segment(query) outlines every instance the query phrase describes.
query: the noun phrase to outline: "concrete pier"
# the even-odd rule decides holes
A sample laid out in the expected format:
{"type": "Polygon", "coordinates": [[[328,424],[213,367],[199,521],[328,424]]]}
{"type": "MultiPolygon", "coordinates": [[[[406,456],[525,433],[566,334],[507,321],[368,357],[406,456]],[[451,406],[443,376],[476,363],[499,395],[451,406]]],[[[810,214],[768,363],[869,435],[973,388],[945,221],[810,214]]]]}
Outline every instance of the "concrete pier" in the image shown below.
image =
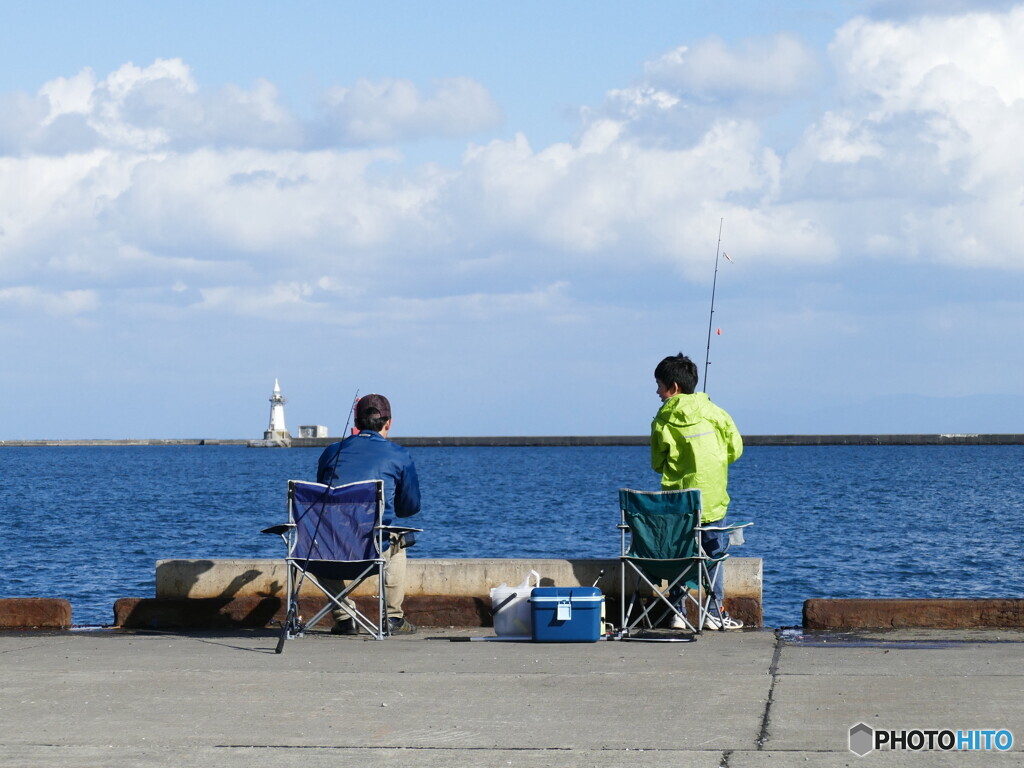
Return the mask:
{"type": "Polygon", "coordinates": [[[760,631],[707,634],[691,644],[608,642],[581,644],[463,642],[481,630],[439,629],[379,642],[315,632],[288,642],[283,655],[274,655],[275,634],[269,631],[0,633],[0,766],[61,768],[158,766],[240,768],[359,765],[364,767],[469,768],[512,766],[563,768],[721,768],[1024,765],[1024,670],[1019,663],[1024,637],[1020,632],[898,632],[833,635],[798,635],[760,631]],[[915,753],[875,750],[862,759],[849,750],[850,728],[861,723],[871,729],[981,729],[1010,731],[1014,741],[1009,751],[915,753]]]}

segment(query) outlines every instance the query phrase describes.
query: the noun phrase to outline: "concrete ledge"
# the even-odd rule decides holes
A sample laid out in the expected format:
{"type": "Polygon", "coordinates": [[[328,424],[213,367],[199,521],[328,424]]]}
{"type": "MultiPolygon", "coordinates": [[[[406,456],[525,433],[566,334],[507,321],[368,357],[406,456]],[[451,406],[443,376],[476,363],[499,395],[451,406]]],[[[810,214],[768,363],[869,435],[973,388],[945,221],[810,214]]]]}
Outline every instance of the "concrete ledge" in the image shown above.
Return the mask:
{"type": "MultiPolygon", "coordinates": [[[[285,596],[287,575],[284,559],[229,559],[221,560],[161,560],[156,563],[156,602],[149,600],[131,610],[115,608],[115,624],[127,626],[151,626],[154,620],[161,626],[200,627],[241,626],[263,626],[283,618],[280,607],[285,596]]],[[[503,583],[513,586],[520,585],[532,569],[540,573],[542,586],[588,586],[596,584],[607,597],[607,616],[616,623],[618,614],[619,559],[408,559],[404,609],[414,623],[424,626],[491,626],[489,590],[503,583]]],[[[761,559],[732,557],[725,564],[726,609],[750,627],[763,626],[761,559]]],[[[321,591],[308,580],[303,586],[299,598],[311,601],[312,613],[325,602],[321,591]]],[[[357,599],[371,600],[375,589],[373,580],[366,580],[354,593],[357,599]]]]}
{"type": "Polygon", "coordinates": [[[9,629],[68,629],[72,623],[72,607],[68,600],[52,598],[0,598],[0,630],[9,629]]]}
{"type": "Polygon", "coordinates": [[[805,601],[803,609],[803,628],[808,629],[822,629],[930,628],[949,629],[984,628],[1024,628],[1024,599],[987,599],[813,599],[805,601]]]}
{"type": "MultiPolygon", "coordinates": [[[[114,606],[114,624],[119,627],[141,629],[201,629],[262,628],[276,625],[285,618],[284,597],[247,596],[231,598],[124,598],[117,600],[114,606]]],[[[422,627],[493,627],[489,598],[466,596],[417,596],[406,596],[403,608],[410,621],[422,627]]],[[[760,626],[762,619],[760,602],[746,598],[726,599],[725,607],[733,616],[742,620],[749,626],[760,626]]],[[[310,617],[327,603],[323,597],[300,597],[300,615],[310,617]]],[[[607,595],[607,620],[617,624],[619,608],[616,595],[607,595]]],[[[376,599],[369,597],[357,597],[356,601],[361,610],[368,613],[376,610],[376,599]]],[[[330,628],[330,619],[326,619],[318,626],[323,629],[330,628]]]]}
{"type": "MultiPolygon", "coordinates": [[[[619,589],[619,559],[505,559],[497,558],[423,559],[412,557],[408,561],[406,579],[406,598],[417,596],[464,596],[488,598],[490,589],[503,583],[518,586],[532,569],[540,573],[542,586],[589,586],[595,584],[606,594],[616,594],[619,589]],[[604,574],[598,581],[598,576],[603,569],[604,574]]],[[[205,560],[159,560],[156,564],[156,598],[196,598],[279,597],[284,595],[287,575],[283,559],[209,559],[205,560]]],[[[760,558],[731,557],[725,563],[725,591],[731,598],[751,598],[760,604],[762,597],[762,562],[760,558]]],[[[356,590],[355,595],[371,595],[374,589],[368,581],[356,590]]],[[[305,584],[301,595],[320,596],[320,591],[311,584],[305,584]]]]}

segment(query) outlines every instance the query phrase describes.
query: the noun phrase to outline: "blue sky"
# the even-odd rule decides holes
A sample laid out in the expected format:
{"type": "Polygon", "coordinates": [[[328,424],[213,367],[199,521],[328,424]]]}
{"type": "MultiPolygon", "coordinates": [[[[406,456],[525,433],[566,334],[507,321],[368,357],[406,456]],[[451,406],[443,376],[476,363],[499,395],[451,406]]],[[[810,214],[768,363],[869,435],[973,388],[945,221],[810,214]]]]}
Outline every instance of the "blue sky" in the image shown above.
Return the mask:
{"type": "Polygon", "coordinates": [[[0,36],[0,337],[8,411],[0,438],[257,437],[265,429],[274,378],[286,394],[288,427],[320,422],[339,432],[354,390],[384,392],[394,400],[396,434],[640,434],[657,407],[652,370],[663,355],[686,351],[703,371],[717,236],[734,261],[720,263],[707,392],[750,434],[828,432],[1024,432],[1022,272],[1024,265],[1024,5],[1005,2],[794,2],[782,3],[292,3],[5,3],[0,36]]]}

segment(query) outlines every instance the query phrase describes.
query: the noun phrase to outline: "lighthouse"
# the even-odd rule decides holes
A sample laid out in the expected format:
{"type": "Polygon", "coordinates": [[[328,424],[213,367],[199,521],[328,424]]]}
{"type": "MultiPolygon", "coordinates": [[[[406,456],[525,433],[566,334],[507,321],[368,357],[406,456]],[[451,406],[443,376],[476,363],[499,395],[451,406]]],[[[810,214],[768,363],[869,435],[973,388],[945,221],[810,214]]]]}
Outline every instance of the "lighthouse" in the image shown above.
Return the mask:
{"type": "Polygon", "coordinates": [[[290,441],[291,437],[285,426],[284,405],[286,401],[281,393],[278,380],[275,378],[274,390],[270,397],[270,404],[271,404],[269,425],[264,434],[264,440],[279,440],[290,441]]]}

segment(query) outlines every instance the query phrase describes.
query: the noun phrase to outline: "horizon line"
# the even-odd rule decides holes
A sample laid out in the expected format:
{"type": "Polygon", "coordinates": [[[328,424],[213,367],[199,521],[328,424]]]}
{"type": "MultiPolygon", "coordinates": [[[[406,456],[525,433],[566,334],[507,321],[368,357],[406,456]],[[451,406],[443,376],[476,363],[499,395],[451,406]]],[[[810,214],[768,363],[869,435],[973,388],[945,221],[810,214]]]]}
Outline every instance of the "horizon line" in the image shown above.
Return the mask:
{"type": "MultiPolygon", "coordinates": [[[[969,433],[825,434],[790,434],[748,435],[743,437],[744,446],[877,445],[1024,445],[1024,433],[969,433]]],[[[545,436],[464,436],[426,437],[414,436],[389,438],[395,443],[408,447],[558,447],[581,446],[636,446],[649,444],[649,435],[549,435],[545,436]]],[[[0,440],[0,447],[67,447],[86,446],[105,447],[166,446],[235,446],[266,447],[323,447],[343,439],[339,436],[268,441],[258,439],[174,438],[121,438],[0,440]]]]}

